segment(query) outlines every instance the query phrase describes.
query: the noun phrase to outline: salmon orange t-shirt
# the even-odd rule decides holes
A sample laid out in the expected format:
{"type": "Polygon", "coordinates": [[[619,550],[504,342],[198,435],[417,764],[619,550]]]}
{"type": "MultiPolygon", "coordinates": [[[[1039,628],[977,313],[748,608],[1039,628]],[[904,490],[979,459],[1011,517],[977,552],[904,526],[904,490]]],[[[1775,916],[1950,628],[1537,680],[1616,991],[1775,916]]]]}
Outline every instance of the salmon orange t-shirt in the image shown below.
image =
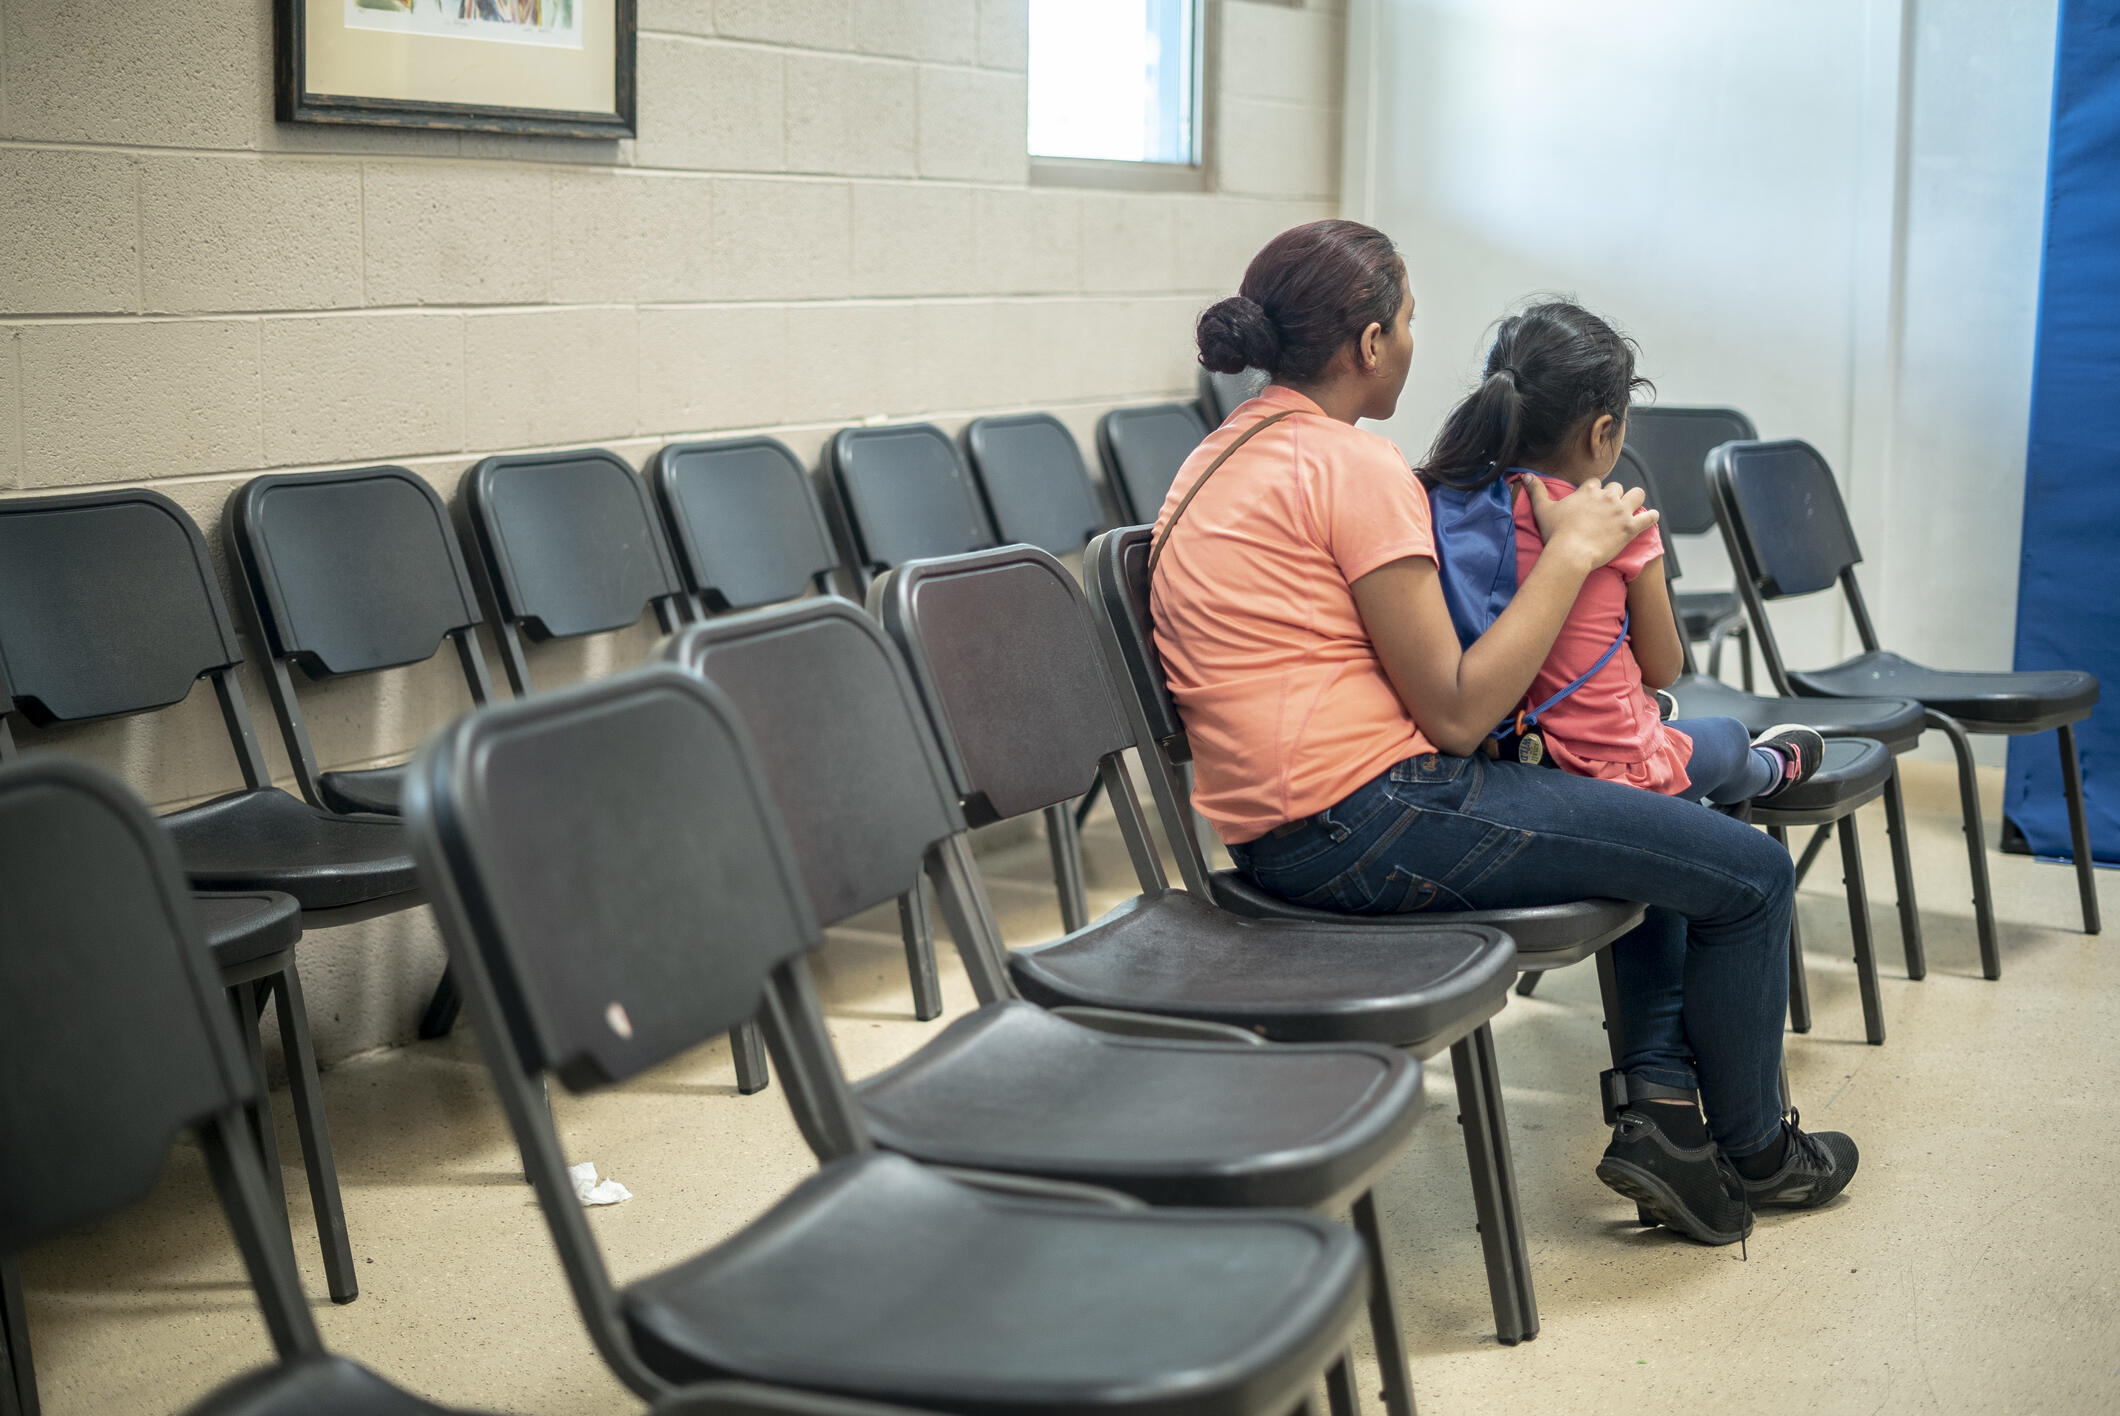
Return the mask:
{"type": "Polygon", "coordinates": [[[1294,414],[1260,432],[1220,466],[1179,520],[1162,554],[1151,589],[1155,638],[1195,759],[1194,803],[1227,843],[1238,844],[1329,807],[1400,760],[1434,751],[1397,695],[1362,624],[1351,589],[1353,581],[1396,560],[1435,555],[1428,500],[1403,455],[1390,440],[1329,417],[1304,395],[1273,384],[1214,431],[1182,465],[1157,519],[1158,534],[1199,477],[1247,428],[1280,411],[1294,414]]]}
{"type": "MultiPolygon", "coordinates": [[[[1668,794],[1687,784],[1692,740],[1663,723],[1630,645],[1623,644],[1609,662],[1575,692],[1542,715],[1540,727],[1547,751],[1566,771],[1668,794]]],[[[1640,533],[1614,559],[1588,576],[1527,696],[1526,707],[1538,705],[1592,667],[1617,638],[1626,609],[1629,586],[1647,566],[1665,554],[1659,530],[1653,526],[1640,533]]],[[[1518,584],[1525,582],[1544,547],[1527,494],[1518,488],[1514,497],[1518,584]]],[[[1542,477],[1556,501],[1574,492],[1576,487],[1562,478],[1542,477]]]]}

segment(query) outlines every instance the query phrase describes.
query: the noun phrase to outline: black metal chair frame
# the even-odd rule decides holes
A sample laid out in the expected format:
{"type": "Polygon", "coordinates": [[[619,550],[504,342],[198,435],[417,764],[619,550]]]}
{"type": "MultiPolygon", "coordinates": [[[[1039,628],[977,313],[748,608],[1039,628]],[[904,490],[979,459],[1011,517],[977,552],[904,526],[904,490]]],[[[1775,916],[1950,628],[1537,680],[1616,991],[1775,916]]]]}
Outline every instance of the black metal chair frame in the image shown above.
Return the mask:
{"type": "MultiPolygon", "coordinates": [[[[629,1322],[592,1230],[572,1190],[542,1083],[554,1075],[576,1092],[608,1085],[693,1046],[740,1008],[754,1009],[798,1124],[826,1166],[807,1184],[828,1186],[877,1158],[874,1145],[831,1046],[807,960],[819,937],[789,844],[771,805],[738,713],[711,684],[676,667],[657,666],[472,714],[429,742],[415,760],[407,805],[421,857],[487,1061],[579,1309],[600,1354],[617,1377],[643,1397],[660,1400],[672,1389],[629,1322]],[[490,813],[483,784],[502,775],[492,748],[509,732],[564,731],[615,705],[668,705],[674,698],[703,711],[672,749],[719,782],[713,800],[732,822],[718,843],[709,831],[687,839],[687,848],[713,852],[741,839],[743,859],[711,863],[745,885],[728,921],[699,920],[706,948],[684,968],[710,978],[721,992],[690,985],[600,1010],[604,1026],[590,1027],[527,1000],[525,986],[552,989],[556,976],[529,981],[527,970],[556,967],[548,960],[516,961],[501,904],[490,894],[506,869],[488,865],[481,820],[490,813]]],[[[1133,1210],[1137,1203],[1103,1189],[1018,1176],[952,1171],[950,1179],[1030,1204],[1133,1210]]],[[[951,837],[926,854],[925,868],[952,900],[969,898],[970,852],[962,837],[951,837]]],[[[1330,1369],[1336,1390],[1353,1393],[1343,1344],[1326,1353],[1312,1379],[1330,1369]]],[[[1014,1405],[995,1392],[998,1409],[1014,1405]]]]}
{"type": "MultiPolygon", "coordinates": [[[[1708,470],[1723,534],[1740,592],[1777,693],[1792,697],[1838,697],[1807,688],[1800,671],[1792,673],[1784,660],[1767,611],[1767,601],[1812,590],[1784,591],[1764,569],[1739,504],[1733,459],[1748,449],[1799,449],[1815,461],[1832,493],[1832,508],[1843,545],[1833,554],[1838,563],[1834,575],[1865,654],[1883,650],[1854,571],[1862,559],[1846,511],[1823,457],[1807,444],[1793,440],[1781,443],[1733,442],[1720,445],[1709,456],[1708,470]]],[[[1950,743],[1956,763],[1976,925],[1984,978],[1996,980],[2002,972],[1987,866],[1983,823],[1969,732],[2016,736],[2054,728],[2058,737],[2084,932],[2092,935],[2100,931],[2099,910],[2073,725],[2083,714],[2057,721],[2035,719],[2019,723],[1963,722],[1924,703],[1925,723],[1942,731],[1950,743]]]]}

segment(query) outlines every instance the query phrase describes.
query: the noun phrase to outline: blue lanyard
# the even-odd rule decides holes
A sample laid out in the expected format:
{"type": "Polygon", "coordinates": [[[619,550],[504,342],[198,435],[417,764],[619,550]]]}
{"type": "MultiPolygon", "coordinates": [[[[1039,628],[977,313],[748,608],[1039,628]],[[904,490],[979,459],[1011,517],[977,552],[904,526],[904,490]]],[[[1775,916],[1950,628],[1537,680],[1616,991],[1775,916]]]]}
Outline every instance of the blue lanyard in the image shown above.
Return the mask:
{"type": "Polygon", "coordinates": [[[1511,731],[1521,734],[1537,724],[1542,715],[1575,692],[1609,663],[1626,641],[1631,619],[1629,612],[1623,611],[1622,623],[1618,636],[1591,667],[1546,700],[1527,712],[1521,711],[1497,727],[1490,736],[1496,739],[1505,738],[1511,731]]]}

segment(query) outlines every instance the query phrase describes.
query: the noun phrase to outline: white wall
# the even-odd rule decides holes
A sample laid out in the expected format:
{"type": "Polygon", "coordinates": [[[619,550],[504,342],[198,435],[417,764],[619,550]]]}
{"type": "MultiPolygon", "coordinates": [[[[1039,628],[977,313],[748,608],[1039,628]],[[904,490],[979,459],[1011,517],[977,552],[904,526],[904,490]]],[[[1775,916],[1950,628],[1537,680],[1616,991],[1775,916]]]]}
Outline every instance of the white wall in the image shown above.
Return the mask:
{"type": "MultiPolygon", "coordinates": [[[[1633,0],[1591,7],[1560,0],[1360,0],[1351,8],[1346,205],[1400,240],[1415,277],[1417,354],[1407,397],[1387,430],[1417,457],[1447,405],[1468,386],[1493,319],[1534,291],[1564,291],[1636,335],[1662,401],[1731,403],[1750,413],[1765,435],[1807,438],[1841,474],[1868,559],[1864,576],[1887,643],[1946,666],[2009,661],[2050,84],[2054,3],[1983,0],[1633,0]]],[[[1822,601],[1776,611],[1777,627],[1793,664],[1826,663],[1855,644],[1822,601]]],[[[1728,583],[1720,546],[1688,548],[1689,585],[1728,583]]]]}

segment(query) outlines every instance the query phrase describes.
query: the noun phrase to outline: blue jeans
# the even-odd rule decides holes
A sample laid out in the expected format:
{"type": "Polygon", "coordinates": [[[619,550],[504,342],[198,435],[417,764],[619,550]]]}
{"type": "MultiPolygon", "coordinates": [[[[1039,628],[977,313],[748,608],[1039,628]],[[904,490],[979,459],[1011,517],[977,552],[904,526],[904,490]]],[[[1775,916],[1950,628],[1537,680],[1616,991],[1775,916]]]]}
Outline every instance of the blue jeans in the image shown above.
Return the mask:
{"type": "Polygon", "coordinates": [[[1678,794],[1690,800],[1704,799],[1726,805],[1757,798],[1782,778],[1786,764],[1780,754],[1770,749],[1751,747],[1748,731],[1740,721],[1726,716],[1671,720],[1667,725],[1686,734],[1694,744],[1688,766],[1689,784],[1678,794]]]}
{"type": "Polygon", "coordinates": [[[1779,1137],[1779,1075],[1794,875],[1788,851],[1765,834],[1691,801],[1506,760],[1431,754],[1402,761],[1334,806],[1279,832],[1229,848],[1237,867],[1260,888],[1298,904],[1364,915],[1533,906],[1601,896],[1649,904],[1644,923],[1611,945],[1618,984],[1625,1071],[1665,1085],[1699,1089],[1709,1130],[1726,1155],[1759,1153],[1779,1137]]]}

